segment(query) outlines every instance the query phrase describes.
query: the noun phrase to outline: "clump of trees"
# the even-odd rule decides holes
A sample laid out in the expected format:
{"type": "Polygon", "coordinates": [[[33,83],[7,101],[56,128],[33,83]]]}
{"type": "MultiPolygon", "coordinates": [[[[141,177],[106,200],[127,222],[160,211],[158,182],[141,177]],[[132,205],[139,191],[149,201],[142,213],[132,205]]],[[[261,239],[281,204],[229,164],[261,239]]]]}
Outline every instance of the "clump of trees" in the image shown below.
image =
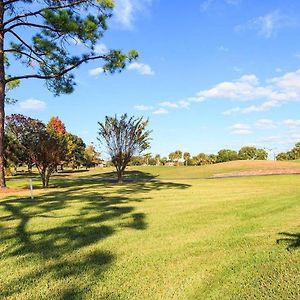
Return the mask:
{"type": "Polygon", "coordinates": [[[94,163],[99,163],[95,158],[100,159],[99,155],[91,145],[87,147],[81,138],[68,132],[67,131],[63,122],[57,117],[51,118],[47,125],[41,121],[19,114],[13,114],[6,117],[5,132],[5,164],[7,168],[12,167],[16,173],[18,165],[27,165],[29,170],[35,165],[41,177],[43,187],[46,188],[49,186],[49,180],[52,175],[60,165],[62,170],[64,165],[74,169],[82,165],[89,166],[94,163]]]}
{"type": "Polygon", "coordinates": [[[276,156],[276,160],[282,161],[287,160],[293,160],[300,159],[300,142],[297,142],[294,147],[290,150],[286,152],[282,152],[280,153],[276,156]]]}
{"type": "Polygon", "coordinates": [[[150,136],[151,131],[147,130],[148,121],[143,118],[129,117],[125,113],[119,118],[116,116],[112,117],[106,116],[103,123],[98,122],[99,126],[98,138],[100,142],[106,146],[108,154],[110,155],[112,162],[116,169],[118,182],[121,183],[123,180],[123,176],[126,168],[134,155],[140,155],[144,151],[149,148],[150,136]]]}
{"type": "Polygon", "coordinates": [[[72,72],[81,65],[90,61],[98,61],[101,68],[106,72],[114,73],[125,68],[127,63],[139,57],[137,51],[133,50],[126,53],[116,49],[109,50],[105,53],[96,53],[95,46],[102,37],[107,29],[107,19],[112,16],[114,1],[108,0],[62,0],[58,1],[42,0],[37,1],[25,0],[8,0],[0,2],[0,188],[6,187],[4,169],[5,160],[4,153],[4,139],[5,103],[12,101],[7,96],[7,92],[25,79],[34,79],[45,80],[47,88],[56,95],[73,92],[75,84],[74,76],[72,72]],[[84,47],[74,49],[76,42],[83,43],[84,47]],[[12,63],[16,66],[10,69],[12,63]]]}

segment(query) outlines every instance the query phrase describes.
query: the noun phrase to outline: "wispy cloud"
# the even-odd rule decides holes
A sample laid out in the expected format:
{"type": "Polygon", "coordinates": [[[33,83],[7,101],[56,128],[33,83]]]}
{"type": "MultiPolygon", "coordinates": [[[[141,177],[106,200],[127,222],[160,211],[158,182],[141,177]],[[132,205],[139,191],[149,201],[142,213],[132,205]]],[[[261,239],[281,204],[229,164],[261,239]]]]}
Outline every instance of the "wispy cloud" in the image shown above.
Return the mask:
{"type": "Polygon", "coordinates": [[[153,110],[153,107],[152,106],[142,105],[138,105],[134,106],[134,108],[135,109],[139,111],[149,111],[153,110]]]}
{"type": "Polygon", "coordinates": [[[296,25],[296,23],[294,19],[289,16],[282,14],[279,10],[275,10],[263,16],[260,16],[249,21],[245,24],[236,26],[235,30],[239,32],[248,30],[252,30],[256,31],[258,35],[263,37],[266,38],[270,38],[276,34],[279,29],[287,27],[292,27],[296,25]]]}
{"type": "Polygon", "coordinates": [[[36,99],[31,99],[33,98],[23,101],[19,102],[18,105],[20,110],[23,111],[42,111],[46,109],[46,104],[44,101],[36,99]]]}
{"type": "Polygon", "coordinates": [[[91,69],[89,72],[90,75],[93,76],[97,76],[105,71],[103,69],[102,67],[98,67],[98,68],[91,69]]]}
{"type": "Polygon", "coordinates": [[[147,11],[147,10],[151,5],[152,4],[152,0],[115,0],[114,17],[114,21],[123,29],[130,30],[134,28],[134,22],[136,21],[138,13],[141,13],[147,11]]]}
{"type": "Polygon", "coordinates": [[[254,123],[254,125],[255,127],[261,129],[272,129],[277,127],[277,123],[270,119],[260,119],[258,120],[254,123]]]}
{"type": "Polygon", "coordinates": [[[170,112],[164,108],[158,108],[157,110],[153,111],[153,114],[158,115],[164,114],[168,114],[170,112]]]}
{"type": "Polygon", "coordinates": [[[142,75],[154,75],[155,73],[150,66],[150,65],[142,63],[135,62],[130,64],[129,64],[127,68],[130,70],[134,70],[141,74],[142,75]]]}
{"type": "Polygon", "coordinates": [[[106,54],[109,52],[109,51],[107,47],[104,43],[99,43],[101,44],[96,44],[94,47],[95,54],[96,53],[101,55],[106,54]]]}
{"type": "MultiPolygon", "coordinates": [[[[201,2],[200,9],[205,12],[206,11],[210,8],[215,4],[219,3],[220,0],[205,0],[201,2]]],[[[239,4],[242,0],[221,0],[223,4],[234,6],[239,4]]]]}
{"type": "Polygon", "coordinates": [[[250,131],[250,126],[246,124],[240,123],[236,123],[238,124],[235,124],[229,127],[231,134],[240,135],[247,135],[252,133],[251,129],[250,131]]]}

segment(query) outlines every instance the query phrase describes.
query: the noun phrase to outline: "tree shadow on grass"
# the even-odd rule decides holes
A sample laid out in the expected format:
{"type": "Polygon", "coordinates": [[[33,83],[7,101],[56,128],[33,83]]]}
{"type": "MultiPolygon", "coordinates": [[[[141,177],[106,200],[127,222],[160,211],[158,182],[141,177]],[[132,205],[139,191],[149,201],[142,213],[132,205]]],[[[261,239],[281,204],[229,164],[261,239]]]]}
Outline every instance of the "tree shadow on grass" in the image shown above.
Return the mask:
{"type": "Polygon", "coordinates": [[[296,233],[280,232],[279,234],[285,237],[276,240],[277,244],[282,243],[288,244],[287,245],[287,250],[296,249],[296,248],[300,248],[300,233],[296,233]]]}
{"type": "Polygon", "coordinates": [[[116,234],[121,230],[147,230],[146,216],[143,212],[135,211],[135,203],[151,198],[147,195],[138,196],[154,190],[171,189],[186,189],[190,185],[167,182],[152,181],[148,182],[132,182],[119,185],[109,183],[85,180],[81,181],[69,180],[65,182],[59,182],[59,190],[50,190],[34,199],[10,197],[0,201],[0,207],[5,211],[5,215],[0,216],[0,245],[5,245],[0,251],[1,258],[8,260],[13,274],[17,267],[28,271],[17,273],[3,285],[0,277],[0,297],[18,297],[24,290],[29,296],[36,286],[46,280],[55,283],[62,281],[70,283],[57,289],[44,289],[45,296],[52,299],[63,299],[84,298],[87,293],[92,290],[93,285],[101,284],[101,280],[107,270],[118,258],[116,254],[103,248],[103,241],[116,234]],[[79,284],[73,285],[82,277],[86,279],[79,284]]]}

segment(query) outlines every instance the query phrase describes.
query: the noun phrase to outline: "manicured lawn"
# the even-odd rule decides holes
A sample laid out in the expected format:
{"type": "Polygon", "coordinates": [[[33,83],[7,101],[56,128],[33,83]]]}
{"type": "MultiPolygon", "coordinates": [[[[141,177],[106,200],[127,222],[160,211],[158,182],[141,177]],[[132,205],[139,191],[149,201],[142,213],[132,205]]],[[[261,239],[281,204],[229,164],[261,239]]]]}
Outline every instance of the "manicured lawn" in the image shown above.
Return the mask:
{"type": "MultiPolygon", "coordinates": [[[[29,199],[27,191],[11,195],[0,195],[0,298],[8,299],[242,299],[300,299],[300,176],[274,176],[197,180],[159,180],[159,178],[178,178],[169,170],[180,170],[173,167],[163,169],[155,167],[159,174],[157,181],[126,183],[122,185],[94,180],[70,180],[57,179],[53,181],[55,187],[48,190],[35,190],[35,200],[29,199]]],[[[138,172],[147,172],[150,177],[156,174],[151,168],[141,167],[138,172]]],[[[15,181],[10,184],[16,187],[25,185],[25,181],[15,181]]],[[[187,173],[192,178],[194,174],[187,173]]]]}

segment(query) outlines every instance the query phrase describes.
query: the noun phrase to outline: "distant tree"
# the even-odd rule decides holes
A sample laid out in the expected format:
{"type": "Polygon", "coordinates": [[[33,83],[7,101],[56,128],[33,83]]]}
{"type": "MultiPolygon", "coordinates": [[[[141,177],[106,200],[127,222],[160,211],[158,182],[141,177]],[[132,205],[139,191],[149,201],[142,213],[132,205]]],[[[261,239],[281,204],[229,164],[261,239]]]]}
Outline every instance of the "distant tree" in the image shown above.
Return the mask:
{"type": "Polygon", "coordinates": [[[130,161],[128,165],[137,166],[142,166],[144,163],[144,157],[140,156],[133,156],[130,161]]]}
{"type": "Polygon", "coordinates": [[[101,162],[101,154],[98,152],[96,150],[94,146],[95,145],[87,145],[84,152],[84,163],[87,168],[94,167],[101,162]]]}
{"type": "Polygon", "coordinates": [[[211,154],[209,154],[207,158],[208,160],[208,164],[215,164],[217,161],[217,155],[211,154]]]}
{"type": "Polygon", "coordinates": [[[82,139],[81,138],[68,132],[64,134],[65,136],[67,150],[66,153],[65,161],[66,165],[73,168],[74,169],[84,164],[85,162],[85,150],[86,146],[82,139]]]}
{"type": "Polygon", "coordinates": [[[148,167],[149,163],[149,159],[150,160],[152,155],[150,154],[152,153],[148,153],[144,154],[143,158],[144,156],[144,165],[145,163],[148,167]]]}
{"type": "Polygon", "coordinates": [[[263,149],[257,149],[256,147],[252,146],[243,146],[239,151],[238,155],[240,160],[266,160],[268,156],[267,152],[263,149]]]}
{"type": "Polygon", "coordinates": [[[181,150],[177,150],[174,152],[175,158],[175,159],[177,162],[182,159],[182,155],[183,155],[181,150]]]}
{"type": "Polygon", "coordinates": [[[52,131],[48,131],[46,125],[38,120],[18,114],[19,115],[12,115],[7,117],[7,123],[8,131],[14,135],[14,136],[20,143],[37,168],[41,177],[43,187],[47,188],[49,184],[49,179],[61,161],[65,158],[66,150],[66,146],[64,138],[60,137],[52,131]]]}
{"type": "Polygon", "coordinates": [[[187,166],[190,160],[191,156],[192,155],[188,152],[184,152],[183,154],[183,158],[186,166],[187,166]]]}
{"type": "Polygon", "coordinates": [[[290,159],[290,158],[289,154],[285,152],[282,152],[278,154],[277,153],[276,160],[281,161],[285,161],[290,159]]]}
{"type": "Polygon", "coordinates": [[[106,145],[109,154],[117,172],[118,182],[122,182],[125,169],[133,156],[141,154],[144,151],[149,148],[150,135],[150,131],[147,130],[148,120],[144,120],[143,118],[129,117],[125,114],[118,119],[117,116],[111,117],[106,116],[103,123],[98,123],[100,127],[99,132],[99,139],[101,143],[106,145]]]}
{"type": "Polygon", "coordinates": [[[268,156],[267,150],[266,152],[264,149],[257,149],[256,152],[255,160],[267,160],[268,156]]]}
{"type": "Polygon", "coordinates": [[[156,162],[155,164],[158,166],[161,164],[161,156],[158,154],[156,154],[154,158],[156,162]]]}
{"type": "Polygon", "coordinates": [[[65,124],[56,116],[57,117],[51,117],[47,125],[47,130],[49,131],[53,131],[58,134],[65,134],[66,132],[65,124]]]}
{"type": "Polygon", "coordinates": [[[0,7],[0,188],[6,187],[4,169],[4,130],[5,110],[6,94],[9,89],[23,79],[40,79],[46,81],[46,86],[56,95],[73,92],[75,83],[72,71],[84,63],[91,61],[99,61],[103,71],[112,73],[124,69],[127,61],[138,58],[137,52],[132,50],[127,55],[118,50],[110,50],[105,53],[96,53],[95,46],[108,27],[106,22],[112,15],[114,0],[41,0],[37,1],[27,0],[0,0],[0,7]],[[11,61],[15,63],[20,62],[21,67],[9,68],[11,61]],[[77,41],[85,46],[74,48],[77,41]]]}
{"type": "Polygon", "coordinates": [[[204,153],[199,153],[199,154],[193,157],[192,160],[192,164],[194,165],[201,166],[199,165],[204,165],[208,163],[208,156],[204,153]]]}
{"type": "Polygon", "coordinates": [[[176,156],[175,152],[171,152],[168,156],[170,161],[174,162],[176,158],[176,156]]]}
{"type": "Polygon", "coordinates": [[[217,155],[217,162],[222,163],[220,162],[224,162],[238,160],[238,153],[236,151],[228,149],[223,149],[219,151],[217,155]]]}
{"type": "Polygon", "coordinates": [[[167,157],[163,157],[160,159],[160,163],[163,165],[165,165],[166,164],[168,160],[167,157]]]}
{"type": "Polygon", "coordinates": [[[240,160],[254,160],[256,157],[257,150],[256,147],[250,146],[244,146],[239,150],[238,155],[240,160]]]}

